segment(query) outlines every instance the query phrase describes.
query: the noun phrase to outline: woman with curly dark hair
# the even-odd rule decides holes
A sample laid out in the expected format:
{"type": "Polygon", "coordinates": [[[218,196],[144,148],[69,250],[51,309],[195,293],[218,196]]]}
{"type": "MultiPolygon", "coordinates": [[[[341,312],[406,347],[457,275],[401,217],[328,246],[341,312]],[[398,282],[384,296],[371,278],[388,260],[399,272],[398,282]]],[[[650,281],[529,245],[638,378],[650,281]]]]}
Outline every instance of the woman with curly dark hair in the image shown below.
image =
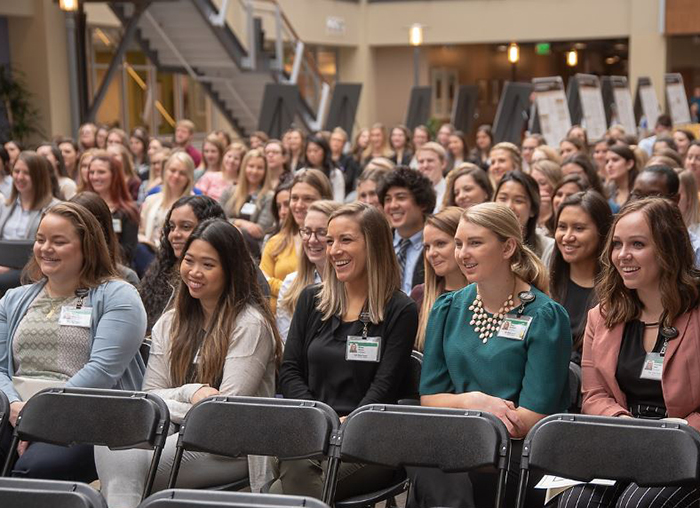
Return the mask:
{"type": "MultiPolygon", "coordinates": [[[[173,298],[178,276],[178,260],[188,239],[199,223],[209,219],[219,218],[225,220],[225,213],[219,204],[211,198],[206,196],[186,196],[175,202],[165,218],[160,245],[155,259],[144,276],[138,289],[147,314],[147,329],[149,334],[152,327],[169,306],[173,298]]],[[[262,273],[257,269],[257,279],[263,290],[265,296],[269,296],[269,287],[262,273]]]]}

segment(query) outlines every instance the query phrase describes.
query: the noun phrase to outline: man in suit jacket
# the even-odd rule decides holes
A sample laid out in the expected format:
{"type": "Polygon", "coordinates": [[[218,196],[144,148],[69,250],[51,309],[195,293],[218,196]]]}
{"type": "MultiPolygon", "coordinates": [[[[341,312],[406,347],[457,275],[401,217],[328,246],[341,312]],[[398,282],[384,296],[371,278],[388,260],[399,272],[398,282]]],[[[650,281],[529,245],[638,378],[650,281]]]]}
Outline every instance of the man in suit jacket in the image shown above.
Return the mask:
{"type": "Polygon", "coordinates": [[[431,213],[435,207],[436,199],[435,191],[430,180],[418,172],[406,166],[399,166],[396,170],[388,174],[379,189],[379,199],[394,231],[394,247],[402,272],[402,289],[406,294],[410,294],[412,288],[423,282],[424,276],[423,249],[423,228],[427,215],[431,213]]]}

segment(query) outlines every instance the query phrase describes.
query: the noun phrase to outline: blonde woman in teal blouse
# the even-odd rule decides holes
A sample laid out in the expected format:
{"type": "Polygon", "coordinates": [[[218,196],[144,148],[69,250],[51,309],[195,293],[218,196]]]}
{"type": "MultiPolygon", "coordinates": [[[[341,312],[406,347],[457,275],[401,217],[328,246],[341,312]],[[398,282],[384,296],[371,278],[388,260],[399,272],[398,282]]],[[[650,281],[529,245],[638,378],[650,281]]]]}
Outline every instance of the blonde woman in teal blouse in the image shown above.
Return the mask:
{"type": "MultiPolygon", "coordinates": [[[[523,438],[533,425],[548,414],[566,411],[569,404],[568,365],[572,345],[569,318],[563,307],[549,298],[543,290],[548,286],[546,270],[535,254],[524,245],[518,219],[510,209],[497,203],[484,203],[470,208],[463,213],[455,237],[455,256],[461,270],[471,284],[464,289],[443,295],[433,306],[427,327],[420,389],[422,405],[488,411],[501,419],[514,439],[523,438]]],[[[445,474],[426,482],[422,472],[415,483],[415,498],[411,506],[470,506],[472,493],[464,474],[445,474]]],[[[472,481],[480,490],[487,483],[472,481]]]]}

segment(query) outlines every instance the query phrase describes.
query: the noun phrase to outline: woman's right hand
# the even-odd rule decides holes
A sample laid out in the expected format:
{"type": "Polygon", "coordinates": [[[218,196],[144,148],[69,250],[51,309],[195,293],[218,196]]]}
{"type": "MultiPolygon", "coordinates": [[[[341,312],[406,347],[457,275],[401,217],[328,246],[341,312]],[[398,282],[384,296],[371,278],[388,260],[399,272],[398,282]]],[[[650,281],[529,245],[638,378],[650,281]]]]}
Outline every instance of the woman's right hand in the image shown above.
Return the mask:
{"type": "Polygon", "coordinates": [[[203,386],[194,393],[191,398],[190,403],[194,404],[208,397],[220,394],[219,390],[209,386],[203,386]]]}
{"type": "Polygon", "coordinates": [[[517,413],[515,404],[511,401],[488,395],[481,392],[468,392],[463,395],[467,404],[466,408],[480,410],[491,413],[503,422],[511,436],[520,436],[519,429],[523,427],[523,423],[517,413]]]}

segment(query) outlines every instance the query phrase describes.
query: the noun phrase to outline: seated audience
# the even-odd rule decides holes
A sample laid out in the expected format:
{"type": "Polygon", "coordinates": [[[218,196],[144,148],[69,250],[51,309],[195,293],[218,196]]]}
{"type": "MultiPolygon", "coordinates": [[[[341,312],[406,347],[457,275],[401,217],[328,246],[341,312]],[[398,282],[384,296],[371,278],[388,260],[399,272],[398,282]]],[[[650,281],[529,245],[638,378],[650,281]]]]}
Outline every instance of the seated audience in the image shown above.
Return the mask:
{"type": "Polygon", "coordinates": [[[592,189],[574,194],[563,200],[556,215],[554,235],[555,247],[548,265],[550,272],[549,290],[551,297],[565,308],[569,316],[573,341],[572,361],[580,365],[581,350],[588,311],[598,303],[594,288],[601,271],[600,257],[612,220],[612,213],[604,197],[592,189]]]}
{"type": "Polygon", "coordinates": [[[96,149],[89,149],[84,152],[81,155],[78,162],[78,171],[77,192],[79,193],[84,191],[87,189],[89,177],[89,165],[94,155],[98,150],[96,149]]]}
{"type": "Polygon", "coordinates": [[[184,119],[177,121],[173,138],[174,146],[184,149],[193,160],[195,168],[199,167],[202,161],[202,153],[194,147],[191,142],[194,136],[195,129],[195,125],[190,119],[184,119]]]}
{"type": "Polygon", "coordinates": [[[73,197],[77,191],[77,186],[75,182],[69,175],[66,168],[61,151],[54,143],[45,142],[38,146],[37,153],[48,160],[58,181],[60,191],[58,198],[67,200],[73,197]]]}
{"type": "MultiPolygon", "coordinates": [[[[131,285],[121,280],[112,262],[101,227],[94,216],[83,206],[73,203],[59,203],[43,213],[36,235],[33,256],[25,270],[30,283],[7,292],[0,303],[0,387],[11,402],[10,423],[15,426],[19,413],[27,400],[35,393],[50,386],[137,390],[141,388],[144,365],[139,352],[146,325],[146,316],[137,292],[131,285]]],[[[27,478],[55,479],[90,482],[96,479],[92,445],[77,445],[66,447],[43,443],[24,443],[19,446],[19,459],[14,465],[12,475],[27,478]]],[[[7,442],[3,443],[1,455],[8,454],[10,434],[6,433],[7,442]]]]}
{"type": "Polygon", "coordinates": [[[148,152],[149,136],[145,127],[136,127],[131,132],[129,138],[129,149],[133,158],[134,164],[134,171],[137,177],[142,181],[148,178],[150,161],[148,152]]]}
{"type": "Polygon", "coordinates": [[[81,125],[78,132],[79,148],[79,152],[85,151],[89,149],[96,148],[96,140],[97,126],[93,123],[89,122],[81,125]]]}
{"type": "Polygon", "coordinates": [[[466,209],[474,205],[492,200],[493,188],[486,172],[474,164],[466,162],[454,168],[447,176],[447,186],[442,205],[442,209],[453,206],[455,206],[466,209]]]}
{"type": "MultiPolygon", "coordinates": [[[[34,240],[43,213],[50,207],[59,201],[53,197],[51,182],[52,169],[47,159],[32,151],[24,151],[19,154],[14,164],[12,172],[12,190],[0,208],[0,240],[34,240]]],[[[4,295],[7,290],[20,285],[21,270],[15,268],[0,266],[0,296],[4,295]]]]}
{"type": "Polygon", "coordinates": [[[133,260],[138,243],[139,213],[126,186],[126,179],[122,167],[120,159],[106,151],[96,151],[90,161],[87,190],[97,193],[108,205],[111,211],[114,230],[118,237],[122,251],[122,259],[129,266],[133,260]]]}
{"type": "Polygon", "coordinates": [[[229,183],[225,180],[223,172],[223,160],[226,146],[222,144],[218,136],[211,134],[205,140],[203,144],[203,168],[195,170],[195,175],[196,187],[204,194],[218,201],[223,191],[227,188],[229,183]]]}
{"type": "MultiPolygon", "coordinates": [[[[426,329],[430,312],[439,295],[464,288],[468,283],[455,258],[455,244],[454,239],[458,224],[463,210],[456,207],[446,207],[443,211],[429,217],[426,221],[423,233],[424,243],[424,260],[425,282],[414,287],[410,294],[416,303],[419,311],[419,326],[416,338],[415,349],[422,351],[424,347],[426,329]]],[[[481,168],[476,169],[482,173],[481,168]]]]}
{"type": "Polygon", "coordinates": [[[57,145],[62,155],[67,175],[75,183],[77,183],[78,177],[78,167],[77,163],[80,155],[80,151],[78,143],[71,138],[60,138],[57,143],[57,145]]]}
{"type": "Polygon", "coordinates": [[[425,125],[419,125],[414,128],[412,138],[412,144],[414,148],[414,154],[409,164],[412,169],[418,169],[418,164],[416,156],[416,151],[420,148],[426,143],[432,140],[430,132],[425,125]]]}
{"type": "Polygon", "coordinates": [[[637,162],[633,151],[629,147],[622,145],[615,145],[608,148],[606,156],[606,167],[609,195],[609,203],[613,213],[617,213],[621,207],[628,199],[638,172],[637,162]]]}
{"type": "MultiPolygon", "coordinates": [[[[372,403],[395,403],[401,396],[417,326],[417,313],[415,303],[400,291],[399,269],[392,248],[391,230],[386,219],[378,209],[362,203],[353,203],[344,206],[331,215],[327,228],[327,254],[330,265],[323,283],[306,288],[300,295],[291,325],[280,370],[280,387],[285,398],[318,400],[330,405],[342,419],[358,407],[372,403]],[[363,354],[368,344],[375,344],[374,353],[363,354]]],[[[344,463],[340,466],[339,482],[336,497],[341,500],[353,495],[372,491],[385,486],[393,479],[394,470],[372,465],[344,463]]],[[[284,493],[321,497],[324,468],[320,460],[303,460],[280,462],[280,482],[284,493]]]]}
{"type": "Polygon", "coordinates": [[[274,192],[270,185],[270,174],[267,167],[267,161],[262,149],[252,149],[246,153],[241,164],[241,173],[234,192],[225,191],[221,198],[221,202],[228,218],[240,229],[246,232],[249,236],[258,241],[262,240],[266,231],[271,228],[274,224],[271,208],[274,192]]]}
{"type": "Polygon", "coordinates": [[[423,229],[427,216],[431,214],[435,207],[435,192],[430,180],[420,173],[403,166],[388,174],[379,188],[379,200],[383,205],[384,211],[394,232],[393,244],[400,271],[400,288],[406,295],[410,294],[413,287],[424,282],[423,247],[423,229]]]}
{"type": "MultiPolygon", "coordinates": [[[[255,266],[248,253],[245,241],[238,229],[223,220],[209,220],[200,224],[187,240],[179,268],[180,279],[173,309],[166,312],[154,326],[149,360],[143,382],[143,390],[159,395],[168,405],[172,421],[180,425],[192,405],[213,395],[271,397],[275,394],[275,370],[282,351],[282,345],[274,324],[274,319],[256,278],[255,266]]],[[[153,452],[149,450],[112,451],[106,448],[97,448],[95,456],[101,483],[101,490],[111,508],[136,507],[139,503],[153,452]]],[[[221,485],[249,476],[254,491],[259,491],[265,481],[264,472],[255,466],[252,456],[250,474],[247,461],[217,456],[201,452],[185,452],[176,487],[197,488],[221,485]]],[[[166,488],[175,454],[178,435],[173,433],[167,439],[154,484],[154,491],[166,488]]]]}
{"type": "Polygon", "coordinates": [[[301,239],[299,232],[303,225],[309,207],[313,202],[323,199],[333,199],[330,181],[321,171],[311,169],[299,172],[294,178],[290,194],[290,212],[283,224],[280,232],[267,242],[263,251],[260,266],[270,286],[272,310],[276,312],[276,305],[280,287],[285,277],[290,273],[296,270],[298,261],[298,254],[301,248],[301,239]]]}
{"type": "Polygon", "coordinates": [[[296,305],[302,292],[307,286],[322,282],[327,259],[326,250],[327,227],[329,216],[339,208],[341,204],[328,200],[322,200],[311,203],[304,222],[304,226],[299,231],[302,241],[303,256],[299,257],[297,270],[289,274],[284,280],[279,290],[276,321],[283,342],[286,342],[287,336],[296,305]]]}
{"type": "Polygon", "coordinates": [[[288,154],[284,145],[280,140],[272,139],[266,143],[263,151],[267,162],[268,171],[270,174],[270,185],[272,189],[276,189],[281,184],[290,181],[293,177],[287,164],[288,158],[288,154]]]}
{"type": "Polygon", "coordinates": [[[568,137],[560,142],[559,149],[560,155],[562,159],[565,159],[572,156],[580,154],[582,155],[586,155],[587,147],[581,139],[577,137],[568,137]]]}
{"type": "Polygon", "coordinates": [[[379,201],[377,192],[380,185],[386,175],[395,169],[394,164],[387,159],[381,158],[375,158],[370,161],[357,179],[357,187],[350,195],[346,196],[346,200],[353,196],[357,200],[381,209],[384,209],[379,201]]]}
{"type": "Polygon", "coordinates": [[[407,127],[403,125],[398,125],[392,128],[390,136],[390,147],[394,154],[390,159],[395,165],[408,165],[413,157],[413,153],[411,139],[411,134],[407,127]]]}
{"type": "MultiPolygon", "coordinates": [[[[441,296],[434,305],[427,326],[420,390],[421,405],[487,411],[502,420],[513,439],[523,439],[532,426],[547,415],[566,411],[569,405],[568,368],[571,345],[570,323],[565,310],[545,294],[548,284],[545,267],[523,242],[522,227],[515,213],[499,203],[483,203],[464,211],[455,236],[455,255],[460,268],[471,284],[465,288],[441,296]]],[[[441,471],[420,469],[413,475],[412,506],[486,506],[493,503],[495,492],[495,475],[472,473],[445,473],[441,471]]],[[[506,491],[509,500],[518,475],[521,441],[514,441],[508,477],[510,486],[506,491]]]]}
{"type": "Polygon", "coordinates": [[[12,140],[5,142],[3,146],[8,153],[9,157],[9,162],[10,168],[12,168],[19,155],[23,148],[20,142],[15,140],[12,140]]]}
{"type": "Polygon", "coordinates": [[[428,213],[437,213],[441,207],[447,187],[447,183],[444,175],[447,168],[448,160],[447,152],[438,142],[428,142],[421,147],[417,152],[418,168],[419,172],[429,179],[432,185],[436,195],[436,202],[434,210],[429,210],[428,213]]]}
{"type": "Polygon", "coordinates": [[[545,138],[540,134],[528,134],[523,140],[521,148],[522,162],[524,171],[529,172],[533,160],[532,159],[536,148],[545,144],[545,138]]]}
{"type": "Polygon", "coordinates": [[[8,152],[4,147],[0,145],[0,194],[6,199],[9,197],[12,191],[12,169],[10,165],[10,160],[8,152]]]}
{"type": "Polygon", "coordinates": [[[385,126],[380,123],[376,123],[369,129],[368,136],[368,143],[362,154],[362,165],[363,169],[372,158],[381,157],[391,160],[394,154],[390,147],[388,137],[385,126]]]}
{"type": "Polygon", "coordinates": [[[137,203],[141,206],[147,197],[162,190],[164,171],[164,166],[171,154],[171,150],[167,148],[159,148],[152,153],[149,157],[150,161],[148,178],[142,181],[139,191],[137,203]]]}
{"type": "Polygon", "coordinates": [[[680,183],[679,192],[679,200],[678,205],[683,216],[686,225],[689,231],[697,236],[700,235],[700,201],[698,195],[698,190],[694,175],[689,170],[683,170],[678,174],[680,183]]]}
{"type": "MultiPolygon", "coordinates": [[[[598,292],[600,303],[589,313],[584,342],[582,363],[583,379],[583,413],[603,416],[657,419],[668,417],[685,419],[694,429],[700,429],[700,399],[695,391],[689,388],[689,381],[695,375],[693,367],[700,359],[696,339],[700,324],[699,295],[700,274],[694,267],[693,251],[679,209],[666,199],[648,198],[628,203],[616,216],[603,253],[603,266],[598,292]]],[[[667,506],[686,507],[696,505],[700,499],[700,491],[693,486],[639,487],[633,483],[619,481],[613,486],[577,485],[553,500],[562,508],[572,506],[584,499],[587,505],[604,507],[627,506],[646,508],[667,506]]]]}
{"type": "Polygon", "coordinates": [[[493,134],[490,125],[485,124],[478,127],[476,133],[475,144],[476,146],[471,150],[469,158],[479,165],[482,169],[487,170],[491,164],[490,155],[494,142],[493,134]]]}
{"type": "Polygon", "coordinates": [[[521,169],[521,157],[517,146],[508,142],[502,142],[497,144],[491,149],[490,158],[490,164],[488,170],[489,177],[494,188],[496,188],[504,175],[509,172],[521,169]]]}
{"type": "Polygon", "coordinates": [[[561,167],[562,175],[565,177],[572,174],[578,174],[584,176],[587,180],[591,188],[604,196],[607,196],[599,174],[596,170],[593,163],[589,157],[583,154],[576,154],[563,160],[561,167]]]}
{"type": "Polygon", "coordinates": [[[548,160],[541,160],[531,164],[529,174],[538,184],[540,199],[538,226],[545,230],[547,236],[552,236],[552,231],[547,229],[547,224],[550,220],[554,212],[552,205],[553,190],[561,180],[563,176],[560,166],[553,162],[548,160]]]}
{"type": "Polygon", "coordinates": [[[293,175],[305,166],[305,145],[306,143],[305,136],[302,130],[298,128],[290,128],[284,135],[282,141],[289,155],[288,166],[293,175]]]}
{"type": "Polygon", "coordinates": [[[544,144],[537,147],[533,153],[531,161],[534,163],[535,162],[546,159],[556,163],[560,165],[562,164],[562,158],[559,154],[558,150],[545,144],[544,144]]]}
{"type": "Polygon", "coordinates": [[[107,151],[118,158],[121,163],[122,169],[125,176],[127,189],[133,201],[137,201],[141,182],[140,178],[137,175],[133,163],[133,159],[128,147],[119,143],[114,143],[108,146],[107,151]]]}
{"type": "Polygon", "coordinates": [[[547,256],[553,247],[554,241],[537,230],[538,219],[540,207],[540,196],[537,182],[531,176],[519,171],[512,171],[503,176],[494,193],[494,201],[505,205],[515,213],[522,228],[524,243],[541,259],[547,256]]]}
{"type": "Polygon", "coordinates": [[[700,188],[700,140],[696,140],[691,143],[688,149],[685,160],[684,164],[684,168],[692,172],[695,177],[699,188],[700,188]]]}
{"type": "Polygon", "coordinates": [[[692,131],[685,129],[676,129],[673,134],[673,138],[676,145],[678,154],[685,160],[690,144],[696,139],[695,135],[692,131]]]}
{"type": "Polygon", "coordinates": [[[469,152],[465,134],[461,131],[458,130],[449,135],[447,150],[449,162],[449,169],[455,168],[466,162],[469,162],[469,152]]]}
{"type": "Polygon", "coordinates": [[[554,230],[555,227],[554,218],[560,205],[565,198],[571,195],[591,189],[590,184],[585,176],[580,174],[570,174],[572,175],[565,176],[554,189],[552,199],[552,210],[556,213],[552,217],[552,221],[549,227],[550,230],[554,230]]]}
{"type": "Polygon", "coordinates": [[[342,172],[335,165],[332,159],[331,150],[327,140],[320,136],[311,136],[306,142],[305,156],[306,168],[319,170],[330,180],[333,191],[333,199],[341,204],[344,200],[345,196],[345,179],[342,172]]]}
{"type": "Polygon", "coordinates": [[[594,164],[594,168],[600,179],[603,183],[607,180],[606,167],[606,158],[608,147],[615,143],[609,140],[604,138],[595,143],[592,150],[592,159],[594,164]]]}

